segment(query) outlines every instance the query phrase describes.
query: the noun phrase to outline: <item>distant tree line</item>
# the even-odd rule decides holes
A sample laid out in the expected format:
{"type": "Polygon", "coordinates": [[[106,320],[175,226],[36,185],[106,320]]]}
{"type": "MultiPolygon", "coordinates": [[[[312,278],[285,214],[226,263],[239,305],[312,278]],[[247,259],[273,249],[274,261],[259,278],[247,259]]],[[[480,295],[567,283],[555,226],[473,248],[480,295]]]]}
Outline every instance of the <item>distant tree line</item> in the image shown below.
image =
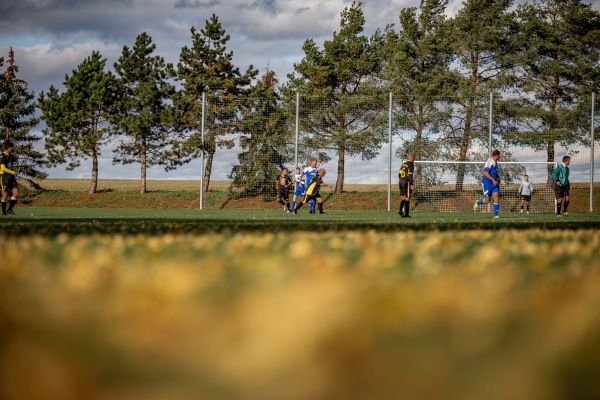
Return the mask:
{"type": "MultiPolygon", "coordinates": [[[[303,99],[318,98],[319,102],[303,101],[303,117],[300,122],[303,157],[317,156],[323,161],[335,153],[337,160],[336,192],[343,192],[346,157],[360,156],[366,160],[376,156],[387,139],[385,127],[388,93],[403,100],[394,103],[394,125],[416,133],[398,152],[414,151],[418,159],[439,158],[467,161],[474,144],[486,141],[487,129],[478,122],[486,111],[480,100],[491,93],[502,94],[506,116],[529,128],[516,130],[513,125],[498,124],[504,146],[527,145],[546,152],[548,161],[554,161],[554,146],[584,142],[587,131],[567,128],[566,121],[584,118],[589,109],[583,100],[600,87],[600,13],[578,0],[537,0],[513,7],[512,0],[466,0],[453,18],[446,15],[447,0],[422,0],[420,6],[400,10],[398,27],[390,25],[365,36],[362,3],[356,2],[342,10],[339,29],[321,47],[310,37],[303,44],[304,55],[282,86],[272,70],[260,77],[252,64],[244,72],[233,64],[233,52],[226,50],[230,38],[215,14],[208,19],[203,29],[190,28],[190,44],[183,47],[176,65],[163,61],[149,35],[141,32],[132,47],[125,46],[111,73],[103,56],[96,50],[65,76],[62,91],[52,85],[35,98],[24,81],[20,80],[12,47],[6,60],[0,59],[0,134],[15,143],[21,177],[45,178],[44,168],[65,164],[69,170],[91,160],[90,194],[97,191],[100,152],[108,142],[114,145],[113,163],[140,165],[140,193],[146,193],[146,167],[160,164],[167,172],[202,156],[207,157],[202,188],[209,190],[215,155],[219,148],[241,147],[238,162],[230,172],[232,195],[269,194],[279,170],[292,160],[296,95],[303,99]],[[37,108],[45,125],[40,137],[31,132],[41,122],[35,117],[37,108]]],[[[458,167],[456,189],[461,191],[465,172],[458,167]]]]}

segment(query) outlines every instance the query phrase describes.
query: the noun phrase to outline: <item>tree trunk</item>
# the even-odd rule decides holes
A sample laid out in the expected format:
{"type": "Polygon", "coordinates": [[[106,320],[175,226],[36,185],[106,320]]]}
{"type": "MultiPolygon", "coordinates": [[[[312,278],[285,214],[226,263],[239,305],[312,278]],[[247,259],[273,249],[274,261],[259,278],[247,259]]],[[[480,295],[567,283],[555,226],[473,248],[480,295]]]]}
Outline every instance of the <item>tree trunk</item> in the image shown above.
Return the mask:
{"type": "Polygon", "coordinates": [[[205,135],[204,144],[204,148],[207,154],[206,161],[205,169],[203,179],[203,194],[207,193],[209,188],[212,170],[212,166],[215,153],[216,153],[215,134],[210,132],[205,135]]]}
{"type": "MultiPolygon", "coordinates": [[[[555,160],[555,140],[549,138],[547,142],[547,161],[550,162],[554,162],[555,160]]],[[[547,168],[548,177],[547,178],[547,182],[550,187],[553,187],[554,183],[552,176],[553,169],[554,169],[552,165],[548,165],[547,168]]]]}
{"type": "Polygon", "coordinates": [[[98,155],[96,149],[93,149],[92,152],[91,156],[92,160],[92,177],[89,192],[89,194],[96,194],[97,190],[98,180],[98,155]]]}
{"type": "Polygon", "coordinates": [[[343,193],[344,179],[345,153],[345,149],[343,144],[338,150],[337,178],[335,188],[335,194],[339,194],[343,193]]]}
{"type": "MultiPolygon", "coordinates": [[[[473,113],[473,100],[469,100],[469,102],[467,106],[465,122],[463,134],[459,151],[459,161],[467,161],[467,154],[470,142],[470,138],[471,128],[473,113]]],[[[463,190],[464,183],[465,169],[465,164],[459,164],[458,166],[455,190],[457,193],[463,190]]]]}
{"type": "Polygon", "coordinates": [[[147,150],[146,137],[142,138],[141,155],[141,175],[140,190],[140,194],[145,194],[147,191],[147,150]]]}
{"type": "MultiPolygon", "coordinates": [[[[555,162],[555,146],[556,140],[552,136],[556,131],[558,123],[556,118],[558,102],[558,97],[555,91],[551,99],[549,104],[552,116],[554,117],[550,119],[548,126],[547,153],[547,162],[555,162]]],[[[547,166],[548,174],[547,182],[550,187],[553,187],[554,183],[552,176],[553,168],[549,165],[547,166]]],[[[555,76],[554,82],[554,86],[557,87],[559,86],[560,80],[558,76],[555,76]]]]}
{"type": "MultiPolygon", "coordinates": [[[[416,132],[414,154],[415,152],[415,160],[422,160],[423,149],[422,140],[424,125],[423,121],[424,117],[424,108],[423,104],[418,103],[418,114],[416,132]]],[[[421,164],[416,164],[413,179],[420,178],[421,164]]]]}

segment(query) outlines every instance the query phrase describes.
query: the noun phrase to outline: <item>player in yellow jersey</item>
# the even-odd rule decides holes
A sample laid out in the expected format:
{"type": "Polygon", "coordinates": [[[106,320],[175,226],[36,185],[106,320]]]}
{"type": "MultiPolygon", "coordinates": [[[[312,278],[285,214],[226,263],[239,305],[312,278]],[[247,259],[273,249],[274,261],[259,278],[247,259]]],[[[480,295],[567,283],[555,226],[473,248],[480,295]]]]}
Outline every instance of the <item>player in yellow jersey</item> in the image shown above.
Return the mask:
{"type": "Polygon", "coordinates": [[[399,171],[399,188],[401,199],[398,214],[402,217],[410,217],[409,213],[410,205],[410,197],[413,190],[414,192],[414,161],[415,157],[414,153],[409,153],[407,160],[403,162],[399,171]]]}
{"type": "Polygon", "coordinates": [[[297,214],[297,210],[298,210],[306,203],[312,200],[316,201],[320,214],[326,214],[323,209],[323,200],[319,193],[320,187],[327,187],[331,188],[333,186],[324,183],[323,178],[326,173],[325,169],[321,168],[315,176],[311,180],[305,192],[305,196],[301,203],[300,201],[292,213],[297,214]]]}
{"type": "Polygon", "coordinates": [[[1,200],[2,214],[5,215],[14,215],[13,209],[17,201],[19,194],[19,190],[16,178],[17,172],[14,168],[15,158],[13,154],[14,146],[12,142],[8,141],[4,143],[4,149],[0,156],[0,168],[2,192],[1,200]],[[8,210],[6,203],[9,193],[12,195],[9,203],[8,210]]]}

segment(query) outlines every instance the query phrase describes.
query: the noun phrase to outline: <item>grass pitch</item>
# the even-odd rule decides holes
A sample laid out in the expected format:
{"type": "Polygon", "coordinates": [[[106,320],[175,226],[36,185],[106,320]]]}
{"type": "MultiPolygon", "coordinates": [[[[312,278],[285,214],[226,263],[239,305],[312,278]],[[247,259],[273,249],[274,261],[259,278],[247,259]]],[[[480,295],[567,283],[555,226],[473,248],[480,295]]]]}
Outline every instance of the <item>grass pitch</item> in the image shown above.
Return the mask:
{"type": "Polygon", "coordinates": [[[425,230],[520,229],[569,229],[600,228],[600,213],[573,213],[569,216],[560,218],[553,214],[532,214],[506,213],[495,219],[489,213],[458,213],[412,212],[410,218],[401,218],[396,212],[366,211],[327,211],[326,215],[309,214],[306,206],[296,215],[279,210],[249,210],[149,209],[16,207],[17,216],[6,217],[1,221],[5,227],[10,226],[12,235],[37,233],[41,234],[78,233],[133,233],[160,234],[168,232],[175,233],[200,233],[225,230],[237,231],[242,230],[286,231],[295,230],[334,231],[374,229],[380,231],[425,230]]]}

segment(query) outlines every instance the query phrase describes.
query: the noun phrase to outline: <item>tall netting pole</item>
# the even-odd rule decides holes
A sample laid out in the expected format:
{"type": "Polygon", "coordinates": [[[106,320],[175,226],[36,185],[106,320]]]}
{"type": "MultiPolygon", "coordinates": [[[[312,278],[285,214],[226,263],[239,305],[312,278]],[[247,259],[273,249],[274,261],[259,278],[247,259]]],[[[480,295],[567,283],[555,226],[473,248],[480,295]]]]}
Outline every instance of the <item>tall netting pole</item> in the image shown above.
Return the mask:
{"type": "Polygon", "coordinates": [[[295,167],[293,168],[298,168],[298,158],[299,136],[299,116],[300,96],[298,90],[296,93],[296,108],[295,113],[296,111],[295,119],[296,117],[295,126],[295,167]]]}
{"type": "Polygon", "coordinates": [[[202,105],[201,110],[202,108],[201,125],[201,144],[202,148],[201,155],[200,181],[200,201],[199,208],[203,210],[203,193],[204,167],[205,159],[204,142],[205,120],[205,91],[202,94],[202,105]]]}
{"type": "Polygon", "coordinates": [[[488,144],[489,142],[488,149],[488,153],[489,153],[488,157],[491,157],[492,152],[493,148],[492,138],[493,122],[493,92],[490,93],[489,108],[489,135],[488,144]]]}
{"type": "Polygon", "coordinates": [[[392,160],[392,106],[393,96],[391,92],[389,94],[389,100],[388,123],[388,138],[389,144],[388,167],[388,212],[391,211],[391,194],[392,160]]]}
{"type": "Polygon", "coordinates": [[[595,164],[594,160],[595,138],[595,93],[592,93],[591,112],[591,144],[590,167],[590,212],[593,212],[594,190],[594,172],[595,164]]]}

